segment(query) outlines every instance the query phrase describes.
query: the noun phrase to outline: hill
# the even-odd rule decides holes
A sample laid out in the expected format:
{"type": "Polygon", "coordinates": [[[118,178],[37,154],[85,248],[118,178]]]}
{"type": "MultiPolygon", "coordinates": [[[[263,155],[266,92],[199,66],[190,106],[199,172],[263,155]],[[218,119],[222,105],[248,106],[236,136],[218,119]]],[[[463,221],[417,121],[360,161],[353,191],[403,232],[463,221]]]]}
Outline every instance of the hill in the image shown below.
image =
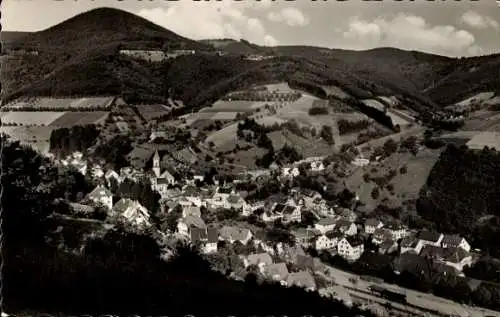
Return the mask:
{"type": "Polygon", "coordinates": [[[326,97],[324,86],[336,86],[353,97],[353,101],[381,96],[395,96],[403,106],[421,114],[427,114],[477,93],[499,86],[497,70],[500,63],[500,55],[458,59],[392,48],[381,48],[364,51],[353,51],[307,46],[291,46],[263,47],[244,40],[237,41],[228,39],[195,41],[187,39],[133,14],[116,9],[100,8],[83,13],[46,30],[29,34],[16,42],[17,47],[34,48],[39,51],[39,56],[23,56],[12,61],[2,71],[5,79],[3,97],[11,98],[26,94],[71,95],[122,94],[134,102],[159,102],[169,97],[168,90],[172,93],[174,99],[180,99],[187,105],[186,110],[198,109],[203,106],[209,105],[229,92],[258,84],[285,80],[295,87],[321,97],[326,97]],[[199,54],[184,56],[156,63],[142,63],[130,57],[119,56],[118,51],[124,48],[145,49],[172,49],[183,48],[196,49],[199,54]],[[259,61],[250,61],[240,57],[247,54],[258,54],[275,57],[259,61]],[[224,57],[205,53],[220,50],[232,53],[224,57]]]}
{"type": "Polygon", "coordinates": [[[10,31],[0,31],[0,36],[2,44],[3,49],[7,49],[14,43],[31,34],[31,32],[10,31]]]}
{"type": "Polygon", "coordinates": [[[207,49],[207,46],[178,35],[160,26],[126,11],[106,7],[95,9],[82,13],[45,30],[32,33],[13,43],[13,47],[29,48],[41,51],[50,51],[61,50],[67,52],[85,51],[112,44],[122,44],[130,49],[144,49],[153,48],[160,49],[166,44],[176,48],[197,49],[207,49]]]}

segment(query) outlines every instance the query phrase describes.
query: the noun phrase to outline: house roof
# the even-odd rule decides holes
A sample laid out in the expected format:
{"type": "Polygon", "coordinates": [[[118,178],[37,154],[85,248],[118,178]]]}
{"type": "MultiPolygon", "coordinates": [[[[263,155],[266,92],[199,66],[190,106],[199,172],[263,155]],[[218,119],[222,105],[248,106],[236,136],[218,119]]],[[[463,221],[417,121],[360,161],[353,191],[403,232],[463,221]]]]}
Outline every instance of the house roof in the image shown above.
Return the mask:
{"type": "Polygon", "coordinates": [[[279,276],[277,277],[281,280],[285,280],[287,277],[289,273],[286,264],[282,262],[278,263],[272,264],[266,266],[265,269],[265,274],[270,277],[279,276]]]}
{"type": "Polygon", "coordinates": [[[122,198],[116,203],[114,205],[112,209],[114,212],[123,213],[128,209],[134,207],[134,206],[136,202],[129,198],[122,198]]]}
{"type": "Polygon", "coordinates": [[[310,257],[310,256],[298,254],[296,257],[296,261],[295,261],[297,266],[302,269],[309,269],[314,270],[315,267],[314,258],[310,257]]]}
{"type": "Polygon", "coordinates": [[[218,236],[219,234],[217,228],[208,228],[207,231],[207,238],[209,243],[214,243],[218,242],[218,236]]]}
{"type": "Polygon", "coordinates": [[[413,248],[416,247],[417,243],[418,243],[418,239],[416,239],[413,237],[405,237],[407,238],[403,238],[401,242],[401,247],[409,248],[413,248]]]}
{"type": "Polygon", "coordinates": [[[444,248],[430,245],[425,245],[422,249],[420,253],[421,256],[428,257],[435,259],[440,259],[444,256],[445,250],[444,248]]]}
{"type": "Polygon", "coordinates": [[[249,229],[229,226],[224,226],[220,231],[220,236],[224,238],[225,239],[237,241],[242,241],[246,239],[249,233],[250,235],[251,233],[249,229]]]}
{"type": "Polygon", "coordinates": [[[111,196],[112,197],[113,195],[108,189],[101,185],[98,185],[93,191],[88,194],[88,197],[92,199],[102,199],[102,198],[111,196]]]}
{"type": "Polygon", "coordinates": [[[187,216],[191,216],[201,218],[201,212],[200,207],[194,206],[183,206],[182,211],[182,212],[185,217],[187,216]]]}
{"type": "Polygon", "coordinates": [[[381,249],[386,250],[392,247],[396,244],[396,242],[392,240],[387,240],[383,242],[382,242],[379,247],[381,249]]]}
{"type": "Polygon", "coordinates": [[[191,240],[194,243],[202,241],[207,239],[207,230],[204,228],[198,228],[194,227],[196,228],[192,228],[190,232],[191,240]]]}
{"type": "Polygon", "coordinates": [[[352,247],[356,247],[364,244],[363,240],[357,236],[348,236],[350,237],[345,237],[345,238],[350,245],[352,247]]]}
{"type": "Polygon", "coordinates": [[[437,242],[439,239],[441,235],[440,233],[427,231],[428,230],[424,230],[420,232],[418,236],[418,239],[431,242],[437,242]]]}
{"type": "Polygon", "coordinates": [[[284,204],[278,203],[274,208],[272,212],[272,213],[277,214],[282,214],[286,208],[287,206],[284,204]]]}
{"type": "Polygon", "coordinates": [[[206,225],[204,221],[199,217],[188,215],[188,216],[183,218],[181,221],[186,224],[186,225],[188,228],[193,227],[202,228],[206,228],[206,225]]]}
{"type": "Polygon", "coordinates": [[[429,268],[429,262],[423,257],[416,254],[410,253],[404,253],[394,259],[394,266],[395,270],[401,272],[405,270],[410,270],[408,271],[416,272],[427,271],[429,268]]]}
{"type": "Polygon", "coordinates": [[[295,209],[295,207],[291,206],[286,206],[284,210],[283,209],[283,214],[285,214],[289,215],[294,213],[295,209]]]}
{"type": "Polygon", "coordinates": [[[313,277],[309,272],[305,271],[298,271],[300,272],[290,273],[287,278],[287,282],[289,285],[293,285],[301,287],[309,288],[314,287],[315,289],[316,285],[313,277]]]}
{"type": "Polygon", "coordinates": [[[266,265],[270,265],[274,262],[273,261],[271,257],[268,253],[260,253],[258,254],[250,254],[247,258],[249,265],[260,265],[258,264],[263,263],[266,265]]]}
{"type": "Polygon", "coordinates": [[[458,247],[462,241],[463,239],[461,236],[457,235],[444,235],[443,239],[442,240],[442,244],[444,244],[451,247],[458,247]]]}
{"type": "Polygon", "coordinates": [[[370,218],[365,221],[365,226],[372,226],[376,227],[380,225],[382,222],[379,220],[374,218],[370,218]]]}
{"type": "Polygon", "coordinates": [[[455,247],[451,247],[453,248],[446,248],[444,254],[444,260],[448,262],[455,263],[459,263],[464,259],[467,257],[471,256],[471,254],[461,248],[455,247]]]}
{"type": "Polygon", "coordinates": [[[324,218],[320,220],[316,223],[319,225],[325,226],[335,224],[337,223],[337,220],[333,218],[324,218]]]}
{"type": "Polygon", "coordinates": [[[236,204],[240,201],[241,197],[238,195],[231,194],[227,199],[227,201],[231,204],[236,204]]]}
{"type": "Polygon", "coordinates": [[[344,219],[339,219],[336,223],[336,227],[341,228],[347,228],[353,224],[352,222],[344,219]]]}
{"type": "Polygon", "coordinates": [[[338,238],[336,239],[343,237],[343,234],[341,232],[334,230],[332,231],[326,232],[325,235],[327,238],[331,239],[338,238]]]}
{"type": "Polygon", "coordinates": [[[94,212],[95,208],[91,206],[86,205],[77,203],[74,203],[70,202],[69,205],[74,211],[82,213],[90,213],[94,212]]]}

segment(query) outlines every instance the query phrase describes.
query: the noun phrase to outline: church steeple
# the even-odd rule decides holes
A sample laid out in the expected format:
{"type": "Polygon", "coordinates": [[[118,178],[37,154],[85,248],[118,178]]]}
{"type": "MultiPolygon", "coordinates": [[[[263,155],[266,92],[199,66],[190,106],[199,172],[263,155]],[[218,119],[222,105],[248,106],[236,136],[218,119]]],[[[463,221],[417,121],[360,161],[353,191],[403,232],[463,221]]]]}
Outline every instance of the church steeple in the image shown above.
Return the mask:
{"type": "Polygon", "coordinates": [[[158,152],[156,149],[153,159],[153,171],[157,178],[158,177],[160,176],[160,157],[158,152]]]}

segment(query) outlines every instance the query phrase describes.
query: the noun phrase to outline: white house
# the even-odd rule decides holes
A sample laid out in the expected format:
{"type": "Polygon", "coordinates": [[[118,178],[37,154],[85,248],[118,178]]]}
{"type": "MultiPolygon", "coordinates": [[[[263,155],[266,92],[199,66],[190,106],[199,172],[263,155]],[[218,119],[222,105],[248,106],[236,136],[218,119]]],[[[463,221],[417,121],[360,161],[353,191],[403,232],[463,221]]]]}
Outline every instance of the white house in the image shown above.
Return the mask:
{"type": "Polygon", "coordinates": [[[218,243],[218,232],[216,228],[202,228],[191,226],[190,230],[189,230],[191,242],[194,245],[199,247],[202,253],[207,254],[213,253],[217,251],[218,243]]]}
{"type": "Polygon", "coordinates": [[[338,241],[342,238],[342,234],[338,232],[334,231],[331,231],[326,233],[315,238],[315,249],[318,250],[322,250],[331,249],[337,247],[338,241]]]}
{"type": "Polygon", "coordinates": [[[325,167],[322,161],[314,161],[310,163],[310,165],[311,171],[316,172],[324,171],[325,167]]]}
{"type": "Polygon", "coordinates": [[[107,207],[110,211],[113,207],[113,195],[108,189],[101,185],[99,185],[90,193],[87,196],[88,199],[96,203],[100,203],[107,207]]]}
{"type": "Polygon", "coordinates": [[[364,245],[362,240],[356,237],[345,237],[340,240],[337,246],[338,254],[345,259],[349,261],[355,261],[360,258],[364,251],[364,245]]]}
{"type": "Polygon", "coordinates": [[[268,253],[260,253],[258,254],[251,254],[246,257],[243,257],[243,261],[245,268],[251,265],[256,265],[259,269],[261,273],[264,273],[265,267],[266,266],[273,264],[273,261],[271,257],[268,253]]]}
{"type": "Polygon", "coordinates": [[[397,241],[406,237],[409,233],[407,229],[403,226],[400,224],[395,223],[391,224],[387,224],[386,229],[391,233],[393,241],[397,241]]]}
{"type": "Polygon", "coordinates": [[[265,276],[274,281],[279,281],[282,285],[286,285],[286,281],[289,274],[288,269],[285,263],[281,262],[279,263],[271,264],[264,267],[265,271],[265,273],[264,271],[265,276]]]}
{"type": "Polygon", "coordinates": [[[287,177],[296,177],[300,175],[300,171],[298,167],[294,167],[293,166],[289,167],[283,167],[282,170],[282,176],[287,177]]]}
{"type": "Polygon", "coordinates": [[[465,238],[462,237],[457,235],[444,235],[440,245],[444,248],[460,248],[466,251],[466,252],[470,252],[471,247],[470,245],[465,238]]]}
{"type": "Polygon", "coordinates": [[[371,218],[366,220],[364,225],[365,233],[368,234],[373,234],[377,228],[378,229],[379,229],[383,227],[383,223],[379,220],[377,219],[371,218]]]}
{"type": "Polygon", "coordinates": [[[302,217],[301,219],[302,212],[301,214],[301,206],[294,206],[288,205],[284,208],[283,213],[283,223],[300,222],[301,222],[302,217]]]}
{"type": "Polygon", "coordinates": [[[177,227],[178,234],[179,233],[186,236],[190,236],[191,234],[191,228],[193,228],[206,229],[207,227],[204,221],[199,217],[189,215],[187,217],[179,219],[177,227]]]}
{"type": "Polygon", "coordinates": [[[191,216],[199,218],[201,218],[201,211],[200,207],[194,206],[182,206],[182,218],[187,218],[185,217],[191,216]]]}
{"type": "Polygon", "coordinates": [[[335,229],[348,236],[353,236],[357,234],[357,227],[354,222],[349,221],[344,219],[338,219],[335,225],[335,229]]]}
{"type": "Polygon", "coordinates": [[[252,235],[251,231],[245,228],[242,228],[230,226],[224,226],[224,227],[220,229],[219,234],[221,240],[223,240],[227,241],[231,243],[238,241],[245,245],[250,241],[253,235],[252,235]]]}
{"type": "Polygon", "coordinates": [[[137,201],[136,200],[132,200],[128,198],[121,198],[113,207],[112,212],[121,216],[128,220],[131,223],[138,226],[151,226],[150,217],[148,210],[137,201]]]}
{"type": "Polygon", "coordinates": [[[117,183],[115,184],[120,184],[122,180],[122,179],[118,173],[116,171],[112,170],[108,170],[105,174],[104,177],[106,181],[108,187],[112,186],[111,185],[112,180],[113,180],[117,183]]]}
{"type": "Polygon", "coordinates": [[[337,222],[338,221],[334,218],[324,218],[320,220],[313,226],[318,230],[323,234],[334,229],[337,222]]]}

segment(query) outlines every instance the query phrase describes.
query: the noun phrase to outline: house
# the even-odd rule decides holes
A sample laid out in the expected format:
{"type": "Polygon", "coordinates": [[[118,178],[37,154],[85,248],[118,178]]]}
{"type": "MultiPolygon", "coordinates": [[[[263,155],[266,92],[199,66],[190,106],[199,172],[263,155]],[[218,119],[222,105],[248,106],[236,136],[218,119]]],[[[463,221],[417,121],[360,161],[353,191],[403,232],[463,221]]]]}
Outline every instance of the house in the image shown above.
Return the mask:
{"type": "Polygon", "coordinates": [[[201,212],[200,207],[194,206],[182,206],[182,218],[187,218],[185,217],[191,216],[201,218],[201,212]]]}
{"type": "Polygon", "coordinates": [[[400,252],[401,254],[405,253],[409,253],[418,254],[420,253],[423,246],[423,245],[420,240],[414,237],[406,237],[401,241],[400,246],[400,252]]]}
{"type": "Polygon", "coordinates": [[[113,195],[108,189],[101,185],[99,185],[91,192],[87,195],[87,198],[92,201],[96,203],[102,204],[108,208],[110,211],[113,207],[113,195]]]}
{"type": "Polygon", "coordinates": [[[382,254],[391,254],[397,251],[398,247],[398,243],[392,240],[386,240],[379,245],[379,253],[382,254]]]}
{"type": "Polygon", "coordinates": [[[370,218],[366,220],[364,226],[365,233],[369,234],[373,234],[377,228],[378,229],[379,229],[383,227],[383,223],[380,220],[372,218],[370,218]]]}
{"type": "Polygon", "coordinates": [[[296,206],[288,205],[284,208],[283,213],[283,223],[300,222],[301,222],[301,217],[302,215],[300,206],[296,206]]]}
{"type": "Polygon", "coordinates": [[[291,232],[291,233],[294,237],[297,244],[302,245],[307,247],[310,246],[313,241],[314,238],[322,234],[318,230],[309,228],[300,228],[298,229],[291,232]]]}
{"type": "Polygon", "coordinates": [[[175,179],[173,175],[167,170],[161,173],[160,162],[160,157],[157,150],[156,150],[153,157],[153,166],[152,170],[154,175],[151,179],[152,189],[160,193],[163,197],[167,191],[169,186],[175,184],[175,179]]]}
{"type": "Polygon", "coordinates": [[[298,167],[294,167],[293,166],[289,167],[283,167],[282,170],[282,176],[287,177],[292,177],[292,178],[296,177],[300,175],[300,171],[298,167]]]}
{"type": "Polygon", "coordinates": [[[318,221],[314,226],[314,228],[318,230],[323,234],[329,231],[332,231],[335,227],[337,222],[338,221],[334,218],[327,217],[329,218],[324,218],[318,221]]]}
{"type": "Polygon", "coordinates": [[[243,262],[246,269],[249,265],[254,265],[258,267],[261,273],[264,273],[265,267],[274,263],[271,257],[268,253],[260,253],[258,254],[251,254],[249,255],[245,258],[243,258],[243,262]]]}
{"type": "Polygon", "coordinates": [[[379,245],[387,241],[394,241],[393,236],[390,230],[386,228],[378,228],[380,229],[376,229],[372,235],[372,242],[377,245],[379,245]]]}
{"type": "Polygon", "coordinates": [[[432,232],[425,230],[423,230],[419,233],[418,238],[419,239],[422,246],[422,247],[426,245],[439,246],[440,246],[443,239],[444,235],[440,233],[432,232]]]}
{"type": "Polygon", "coordinates": [[[444,248],[436,246],[430,245],[425,245],[420,254],[421,256],[433,259],[434,261],[442,263],[452,267],[459,272],[462,272],[464,268],[472,265],[472,255],[468,252],[460,248],[455,247],[449,248],[444,248]]]}
{"type": "Polygon", "coordinates": [[[341,209],[337,211],[340,217],[351,222],[355,222],[357,220],[358,216],[353,210],[346,208],[341,208],[341,209]]]}
{"type": "Polygon", "coordinates": [[[311,171],[316,172],[324,171],[325,167],[322,161],[314,161],[310,163],[310,167],[311,171]]]}
{"type": "Polygon", "coordinates": [[[353,236],[357,234],[357,227],[354,222],[349,221],[344,219],[340,219],[336,221],[335,230],[337,230],[343,234],[349,236],[353,236]]]}
{"type": "Polygon", "coordinates": [[[339,240],[342,239],[343,235],[338,231],[330,231],[326,233],[315,238],[315,242],[314,245],[316,250],[322,250],[331,249],[336,247],[339,240]]]}
{"type": "Polygon", "coordinates": [[[220,239],[227,241],[231,243],[238,241],[245,245],[249,242],[252,237],[252,235],[251,231],[245,228],[241,228],[232,226],[225,226],[220,230],[219,235],[220,233],[220,239]]]}
{"type": "Polygon", "coordinates": [[[122,180],[122,179],[120,176],[116,171],[112,170],[108,170],[105,174],[104,177],[106,181],[107,186],[110,187],[111,187],[112,182],[115,182],[116,184],[120,184],[122,180]]]}
{"type": "Polygon", "coordinates": [[[445,234],[441,242],[441,246],[444,248],[460,248],[466,251],[466,252],[470,252],[471,247],[469,243],[468,243],[466,239],[458,235],[449,235],[445,234]]]}
{"type": "Polygon", "coordinates": [[[192,227],[190,231],[190,236],[192,244],[200,247],[201,251],[206,254],[213,253],[217,251],[218,237],[218,232],[216,228],[206,228],[192,227]]]}
{"type": "Polygon", "coordinates": [[[287,276],[287,280],[286,283],[289,287],[291,286],[295,286],[304,288],[309,291],[313,291],[316,290],[316,285],[315,281],[313,277],[310,272],[304,271],[298,271],[300,272],[291,273],[287,276]]]}
{"type": "Polygon", "coordinates": [[[91,176],[95,179],[101,179],[104,175],[105,174],[102,168],[98,165],[94,165],[93,167],[92,165],[91,172],[90,170],[91,176]]]}
{"type": "Polygon", "coordinates": [[[391,223],[385,226],[390,233],[391,233],[393,241],[397,241],[402,239],[408,235],[408,232],[406,228],[400,224],[398,223],[391,223]]]}
{"type": "Polygon", "coordinates": [[[245,200],[238,194],[230,194],[227,198],[227,208],[233,208],[238,210],[242,210],[247,207],[245,206],[247,205],[245,200]]]}
{"type": "Polygon", "coordinates": [[[112,211],[113,214],[117,214],[123,217],[129,221],[129,222],[138,226],[149,226],[151,225],[149,212],[146,208],[141,205],[138,201],[127,198],[122,198],[113,206],[112,211]]]}
{"type": "Polygon", "coordinates": [[[279,263],[272,264],[265,266],[265,268],[264,275],[268,278],[274,281],[279,281],[282,285],[286,284],[287,278],[289,274],[288,269],[285,263],[281,262],[279,263]]]}
{"type": "Polygon", "coordinates": [[[192,216],[188,216],[184,218],[181,218],[178,222],[177,229],[178,233],[189,237],[191,234],[191,229],[194,228],[206,229],[206,225],[204,221],[199,217],[192,216]]]}
{"type": "Polygon", "coordinates": [[[321,262],[318,258],[314,258],[305,254],[297,254],[294,260],[294,264],[301,270],[308,270],[312,272],[316,271],[322,267],[322,263],[321,262]]]}
{"type": "Polygon", "coordinates": [[[364,245],[362,240],[357,237],[352,236],[350,237],[345,237],[340,240],[337,246],[338,254],[345,259],[349,261],[355,261],[360,258],[364,251],[364,245]]]}

